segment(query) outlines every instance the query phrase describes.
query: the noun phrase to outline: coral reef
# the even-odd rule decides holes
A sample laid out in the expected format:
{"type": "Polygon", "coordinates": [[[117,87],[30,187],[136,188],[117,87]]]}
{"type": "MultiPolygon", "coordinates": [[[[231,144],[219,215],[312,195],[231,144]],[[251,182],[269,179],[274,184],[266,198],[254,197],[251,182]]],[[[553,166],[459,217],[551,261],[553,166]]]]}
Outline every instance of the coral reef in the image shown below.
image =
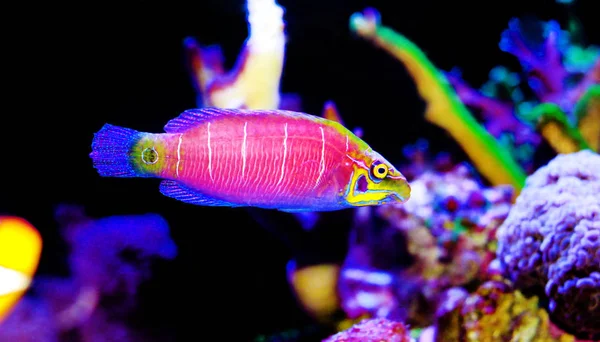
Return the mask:
{"type": "Polygon", "coordinates": [[[578,152],[558,156],[545,166],[539,169],[528,178],[524,189],[518,198],[508,217],[498,230],[498,258],[505,273],[518,287],[543,289],[549,300],[548,309],[554,322],[561,327],[581,338],[600,339],[600,260],[600,156],[588,150],[578,152]]]}
{"type": "Polygon", "coordinates": [[[71,272],[70,278],[36,276],[31,291],[15,308],[13,312],[0,327],[0,341],[60,341],[68,337],[75,341],[146,341],[144,334],[127,326],[126,319],[136,304],[136,295],[139,285],[150,276],[150,261],[157,259],[173,259],[177,253],[176,246],[169,236],[168,224],[160,215],[152,214],[107,217],[98,219],[88,218],[78,206],[61,206],[57,211],[57,220],[62,226],[63,237],[70,245],[69,261],[71,272]]]}
{"type": "Polygon", "coordinates": [[[357,324],[342,332],[340,332],[322,341],[324,342],[410,342],[411,340],[408,330],[404,324],[398,322],[394,322],[383,318],[374,319],[366,320],[357,324]]]}
{"type": "MultiPolygon", "coordinates": [[[[479,172],[494,185],[508,184],[513,186],[515,197],[527,183],[527,195],[519,197],[500,237],[499,261],[493,261],[496,242],[496,230],[507,215],[511,205],[504,195],[494,195],[505,200],[499,208],[489,205],[494,202],[480,194],[467,198],[479,184],[471,185],[463,179],[468,171],[450,168],[443,159],[435,166],[426,164],[424,155],[413,148],[408,151],[414,156],[413,167],[403,172],[411,181],[413,198],[402,207],[385,206],[377,209],[377,218],[372,218],[367,210],[359,210],[349,253],[340,277],[340,290],[343,307],[351,317],[363,313],[401,320],[418,327],[430,324],[435,315],[434,310],[443,301],[440,292],[450,288],[456,296],[462,292],[466,296],[474,285],[490,279],[500,280],[502,270],[518,287],[544,289],[551,318],[557,325],[581,338],[599,338],[597,329],[592,322],[600,322],[600,267],[598,214],[600,169],[594,153],[600,146],[600,51],[596,46],[585,46],[574,25],[563,31],[557,22],[513,19],[502,35],[500,49],[517,57],[523,69],[522,75],[501,67],[492,68],[489,81],[479,90],[472,89],[462,78],[458,69],[447,72],[439,71],[418,47],[404,36],[381,24],[379,12],[371,8],[351,16],[350,25],[354,32],[390,53],[404,64],[427,103],[425,119],[445,129],[463,148],[479,172]],[[574,153],[568,156],[560,156],[525,181],[527,173],[535,171],[534,155],[543,139],[558,153],[574,153]]],[[[505,323],[514,326],[523,323],[517,313],[505,316],[505,323]]],[[[541,329],[539,334],[524,326],[530,335],[546,341],[541,329]]],[[[547,320],[542,309],[538,324],[547,320]]]]}
{"type": "MultiPolygon", "coordinates": [[[[474,177],[472,169],[463,164],[450,167],[444,154],[434,166],[426,167],[416,162],[411,165],[425,171],[410,182],[413,192],[412,199],[402,206],[381,206],[373,213],[367,207],[357,210],[356,223],[351,236],[349,252],[341,271],[339,287],[343,308],[351,318],[366,314],[403,321],[414,327],[424,327],[433,323],[439,295],[446,289],[489,279],[495,272],[490,263],[495,257],[495,231],[508,214],[511,204],[512,191],[510,187],[483,188],[474,177]]],[[[420,143],[420,153],[413,147],[404,151],[414,158],[422,159],[426,145],[420,143]]],[[[406,174],[415,174],[409,170],[406,174]]]]}

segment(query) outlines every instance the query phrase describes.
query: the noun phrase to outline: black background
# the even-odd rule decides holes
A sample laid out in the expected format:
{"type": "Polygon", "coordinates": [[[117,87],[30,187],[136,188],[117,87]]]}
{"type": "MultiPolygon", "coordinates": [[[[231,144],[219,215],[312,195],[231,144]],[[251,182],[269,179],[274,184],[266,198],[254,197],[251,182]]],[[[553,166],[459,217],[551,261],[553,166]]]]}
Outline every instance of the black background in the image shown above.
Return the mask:
{"type": "MultiPolygon", "coordinates": [[[[81,203],[92,217],[157,212],[167,218],[180,253],[174,262],[158,264],[151,282],[142,286],[140,309],[132,319],[134,324],[152,329],[160,340],[168,340],[161,334],[168,333],[180,340],[187,334],[218,333],[233,334],[244,339],[311,324],[295,303],[285,279],[285,265],[294,252],[280,237],[287,236],[286,226],[277,227],[277,232],[262,229],[246,210],[191,206],[160,195],[156,179],[99,178],[88,157],[92,136],[105,122],[150,132],[161,132],[165,123],[186,109],[195,107],[195,94],[184,64],[182,40],[191,35],[204,45],[220,43],[231,67],[247,34],[245,3],[240,0],[200,0],[180,2],[152,1],[124,1],[117,4],[94,2],[31,4],[3,11],[9,21],[5,21],[3,55],[9,59],[3,63],[3,95],[0,212],[25,217],[41,231],[45,242],[39,274],[66,274],[65,249],[52,214],[57,203],[81,203]]],[[[324,101],[334,99],[348,127],[363,126],[366,142],[393,162],[401,162],[401,147],[421,137],[429,138],[435,151],[451,151],[459,161],[465,158],[454,140],[422,118],[424,105],[403,66],[388,54],[350,33],[348,27],[349,15],[370,5],[381,11],[383,23],[406,35],[423,49],[437,66],[445,70],[460,66],[467,81],[479,87],[492,67],[501,63],[520,71],[517,60],[498,49],[499,36],[511,17],[533,15],[545,20],[556,19],[564,26],[568,16],[566,7],[551,1],[436,1],[280,0],[286,11],[288,44],[281,91],[301,94],[304,112],[320,114],[324,101]]],[[[346,242],[347,220],[332,220],[330,234],[320,248],[331,250],[329,258],[342,258],[346,242]]],[[[589,42],[600,43],[597,19],[590,0],[577,3],[574,10],[583,23],[589,42]]]]}

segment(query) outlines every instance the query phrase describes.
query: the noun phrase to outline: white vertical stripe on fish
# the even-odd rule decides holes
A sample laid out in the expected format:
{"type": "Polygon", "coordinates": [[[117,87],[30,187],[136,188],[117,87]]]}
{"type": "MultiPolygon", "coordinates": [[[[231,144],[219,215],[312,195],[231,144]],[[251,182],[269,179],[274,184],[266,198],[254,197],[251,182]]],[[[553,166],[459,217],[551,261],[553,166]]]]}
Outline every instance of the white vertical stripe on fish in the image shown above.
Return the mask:
{"type": "Polygon", "coordinates": [[[242,144],[241,148],[242,162],[242,172],[241,177],[243,180],[244,176],[246,167],[246,161],[247,155],[246,157],[247,151],[247,126],[248,122],[247,121],[244,123],[244,127],[243,132],[244,132],[242,144]]]}
{"type": "Polygon", "coordinates": [[[214,183],[214,179],[212,173],[212,158],[211,139],[211,134],[210,127],[211,123],[209,122],[208,121],[207,128],[207,137],[208,157],[208,170],[211,181],[214,183]]]}
{"type": "Polygon", "coordinates": [[[321,155],[319,167],[319,174],[315,183],[314,189],[318,186],[318,185],[324,173],[325,169],[325,136],[324,132],[323,127],[319,127],[321,134],[322,142],[321,155]]]}
{"type": "Polygon", "coordinates": [[[177,150],[177,155],[176,174],[178,178],[179,176],[179,168],[181,160],[181,152],[182,138],[183,134],[182,132],[179,136],[179,138],[177,150]]]}
{"type": "Polygon", "coordinates": [[[288,125],[286,122],[284,125],[284,137],[283,144],[284,152],[282,160],[280,177],[276,185],[276,187],[280,185],[284,177],[285,171],[285,166],[287,154],[287,150],[288,150],[287,146],[288,132],[288,128],[287,130],[288,125]]]}

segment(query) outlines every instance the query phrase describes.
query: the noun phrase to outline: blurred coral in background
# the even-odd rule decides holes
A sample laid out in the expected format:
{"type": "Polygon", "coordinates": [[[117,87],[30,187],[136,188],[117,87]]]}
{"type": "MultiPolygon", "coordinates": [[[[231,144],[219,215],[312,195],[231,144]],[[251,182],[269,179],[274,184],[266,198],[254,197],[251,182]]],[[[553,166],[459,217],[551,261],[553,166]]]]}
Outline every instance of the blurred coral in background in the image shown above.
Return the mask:
{"type": "Polygon", "coordinates": [[[378,319],[366,320],[344,331],[325,339],[324,342],[378,342],[382,341],[391,342],[409,342],[411,341],[408,329],[401,323],[380,318],[378,319]]]}
{"type": "MultiPolygon", "coordinates": [[[[405,322],[412,326],[424,327],[433,323],[440,295],[448,288],[480,283],[489,278],[490,264],[495,257],[495,232],[510,211],[512,191],[509,186],[485,188],[474,178],[473,170],[465,165],[450,165],[442,154],[437,163],[429,167],[422,167],[421,174],[411,180],[412,198],[403,206],[383,206],[373,210],[362,208],[356,212],[356,224],[351,234],[349,252],[341,272],[340,291],[345,311],[353,318],[367,313],[379,317],[387,317],[405,322]]],[[[427,145],[421,143],[415,146],[420,151],[407,150],[415,158],[430,159],[427,155],[427,145]]],[[[416,160],[410,163],[412,168],[420,163],[416,160]]]]}
{"type": "Polygon", "coordinates": [[[295,95],[281,95],[279,89],[284,63],[286,37],[284,32],[285,26],[283,19],[284,9],[273,0],[248,0],[247,4],[249,36],[245,43],[233,69],[227,73],[223,68],[224,58],[220,47],[216,45],[203,47],[192,37],[186,38],[184,42],[187,58],[187,62],[192,78],[192,82],[198,94],[197,107],[239,108],[254,109],[277,109],[300,110],[299,98],[295,95]]]}
{"type": "Polygon", "coordinates": [[[160,215],[152,214],[108,217],[97,219],[87,217],[81,207],[68,205],[58,207],[56,218],[60,225],[63,238],[70,245],[69,262],[71,274],[70,278],[37,276],[34,280],[31,293],[27,294],[0,326],[0,341],[61,341],[65,339],[83,341],[146,341],[150,337],[128,326],[128,314],[135,308],[137,291],[140,284],[151,276],[151,260],[161,259],[172,260],[177,254],[177,247],[170,237],[168,224],[160,215]]]}

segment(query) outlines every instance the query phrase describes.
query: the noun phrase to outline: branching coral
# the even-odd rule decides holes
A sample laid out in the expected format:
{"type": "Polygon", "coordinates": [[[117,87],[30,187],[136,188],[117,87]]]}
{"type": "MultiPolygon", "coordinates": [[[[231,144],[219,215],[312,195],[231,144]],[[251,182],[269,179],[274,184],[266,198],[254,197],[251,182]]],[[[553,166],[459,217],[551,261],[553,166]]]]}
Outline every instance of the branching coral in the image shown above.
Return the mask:
{"type": "Polygon", "coordinates": [[[283,9],[273,0],[249,0],[247,3],[248,15],[249,35],[234,69],[226,73],[223,66],[224,59],[221,50],[218,46],[202,47],[192,38],[186,38],[184,43],[188,57],[188,62],[196,89],[199,94],[198,106],[228,108],[269,109],[281,108],[282,102],[287,102],[286,109],[293,109],[296,99],[294,95],[287,101],[282,101],[279,90],[284,61],[286,39],[284,30],[283,9]]]}
{"type": "Polygon", "coordinates": [[[322,341],[324,342],[410,342],[411,340],[407,329],[402,323],[390,321],[385,319],[380,318],[376,319],[366,320],[357,324],[342,332],[336,334],[322,341]]]}
{"type": "Polygon", "coordinates": [[[24,298],[0,328],[0,340],[15,341],[55,341],[74,334],[82,341],[104,340],[109,341],[131,341],[146,340],[137,332],[129,328],[125,323],[125,317],[135,305],[135,296],[139,284],[150,276],[150,261],[157,258],[172,259],[177,254],[176,246],[169,236],[169,230],[166,221],[158,215],[154,214],[109,217],[98,219],[87,218],[79,207],[63,206],[59,209],[57,220],[61,222],[63,235],[72,248],[69,256],[72,278],[50,278],[36,277],[33,287],[33,294],[24,298]]]}
{"type": "Polygon", "coordinates": [[[501,88],[511,95],[511,98],[523,96],[515,87],[519,81],[519,75],[508,72],[504,67],[495,67],[490,74],[491,81],[484,85],[485,92],[474,90],[462,80],[460,72],[456,68],[445,75],[454,88],[463,103],[481,116],[486,130],[499,140],[502,145],[507,147],[513,157],[528,171],[532,171],[532,155],[541,140],[535,129],[534,125],[525,123],[512,113],[514,109],[510,102],[486,94],[499,92],[501,88]]]}
{"type": "Polygon", "coordinates": [[[479,286],[475,292],[469,295],[465,293],[458,298],[448,297],[455,300],[447,303],[438,312],[439,317],[436,328],[436,341],[507,341],[566,342],[575,341],[574,337],[552,328],[545,310],[538,307],[538,297],[526,298],[521,292],[513,290],[510,284],[500,281],[489,281],[479,286]]]}
{"type": "MultiPolygon", "coordinates": [[[[410,182],[413,193],[410,201],[401,206],[383,206],[377,209],[375,218],[371,216],[369,209],[362,208],[357,211],[357,221],[351,237],[349,254],[342,268],[339,287],[343,308],[350,317],[366,314],[404,321],[415,327],[423,327],[432,323],[439,295],[444,289],[489,279],[489,263],[495,258],[495,231],[509,212],[512,193],[510,187],[482,188],[465,165],[460,165],[449,168],[446,162],[440,162],[438,170],[429,169],[410,182]]],[[[420,158],[420,154],[409,149],[413,155],[420,158]]]]}
{"type": "Polygon", "coordinates": [[[463,102],[481,113],[487,128],[495,137],[504,141],[515,157],[530,171],[532,166],[530,162],[535,148],[540,142],[534,130],[537,127],[542,135],[557,152],[564,153],[573,152],[588,148],[597,150],[600,137],[600,129],[597,124],[590,126],[589,122],[595,122],[594,115],[595,105],[588,109],[590,98],[597,98],[597,90],[592,90],[600,81],[600,50],[595,46],[584,47],[573,42],[572,33],[562,30],[556,21],[542,22],[524,21],[512,19],[507,30],[503,32],[500,44],[500,49],[517,57],[521,63],[529,88],[536,99],[526,98],[526,89],[520,87],[521,80],[518,74],[510,72],[505,67],[495,67],[490,73],[490,79],[479,92],[467,86],[456,72],[446,74],[463,102]],[[541,42],[526,38],[525,30],[537,30],[541,32],[541,42]],[[579,133],[584,128],[585,134],[579,133]]]}
{"type": "Polygon", "coordinates": [[[550,300],[548,308],[552,318],[558,325],[581,338],[600,338],[600,250],[600,156],[588,150],[558,156],[545,166],[539,169],[527,179],[526,187],[518,198],[508,217],[498,231],[498,258],[508,278],[515,282],[517,286],[528,288],[542,288],[550,300]]]}

